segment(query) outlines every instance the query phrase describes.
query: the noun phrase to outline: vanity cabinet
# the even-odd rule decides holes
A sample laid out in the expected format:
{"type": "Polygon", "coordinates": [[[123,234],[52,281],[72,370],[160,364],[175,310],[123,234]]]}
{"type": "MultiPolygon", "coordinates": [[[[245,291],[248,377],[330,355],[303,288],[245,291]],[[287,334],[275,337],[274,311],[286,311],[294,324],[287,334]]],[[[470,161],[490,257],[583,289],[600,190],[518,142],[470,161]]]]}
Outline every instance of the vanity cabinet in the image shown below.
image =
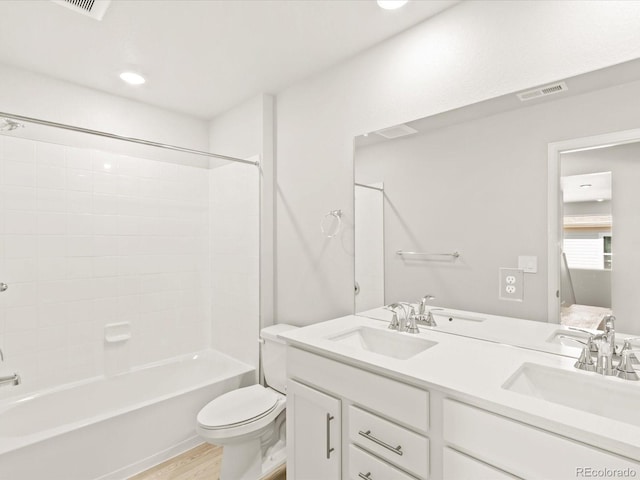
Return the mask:
{"type": "Polygon", "coordinates": [[[288,449],[288,476],[295,479],[314,480],[339,480],[341,476],[341,401],[334,397],[294,381],[289,380],[287,386],[287,437],[295,441],[295,448],[288,449]]]}
{"type": "Polygon", "coordinates": [[[450,449],[445,449],[444,458],[444,480],[458,480],[483,478],[482,471],[494,472],[490,478],[513,478],[509,474],[520,478],[531,479],[562,480],[587,476],[587,469],[629,470],[636,473],[640,473],[640,464],[631,460],[503,416],[451,399],[444,399],[443,404],[443,436],[445,443],[457,450],[464,451],[467,455],[463,455],[450,449]],[[467,473],[478,471],[478,475],[467,473]]]}
{"type": "MultiPolygon", "coordinates": [[[[287,419],[288,477],[297,480],[481,480],[542,479],[549,480],[587,477],[595,471],[604,469],[635,473],[634,477],[640,473],[640,463],[631,459],[597,447],[504,415],[475,406],[472,397],[459,398],[450,392],[411,385],[402,380],[354,366],[312,352],[289,346],[287,352],[289,386],[287,419]]],[[[586,426],[584,436],[593,439],[586,426]]]]}
{"type": "Polygon", "coordinates": [[[425,480],[429,478],[430,462],[429,437],[429,392],[340,362],[294,348],[289,348],[287,352],[288,369],[287,412],[288,477],[298,480],[329,480],[340,478],[355,480],[425,480]],[[331,447],[336,449],[330,460],[342,459],[341,468],[322,474],[317,473],[330,463],[329,459],[318,458],[317,451],[325,453],[329,437],[331,447]],[[335,418],[330,424],[331,438],[325,429],[328,412],[335,418]],[[341,410],[341,415],[335,412],[337,407],[341,410]],[[312,421],[315,427],[307,426],[312,421]],[[333,437],[341,433],[340,439],[333,437]]]}

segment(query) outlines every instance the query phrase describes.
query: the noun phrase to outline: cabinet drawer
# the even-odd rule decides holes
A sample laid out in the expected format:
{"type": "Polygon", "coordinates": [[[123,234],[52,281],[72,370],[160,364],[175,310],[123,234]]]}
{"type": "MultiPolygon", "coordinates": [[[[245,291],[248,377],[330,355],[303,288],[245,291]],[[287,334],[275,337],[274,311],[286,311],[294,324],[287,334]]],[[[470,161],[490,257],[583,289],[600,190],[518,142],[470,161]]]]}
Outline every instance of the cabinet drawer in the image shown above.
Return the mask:
{"type": "Polygon", "coordinates": [[[429,440],[396,424],[353,406],[348,409],[349,440],[353,443],[414,474],[426,478],[429,470],[429,440]]]}
{"type": "Polygon", "coordinates": [[[289,347],[287,351],[287,372],[289,377],[293,379],[299,379],[304,383],[318,387],[324,390],[362,405],[366,405],[367,409],[374,411],[394,420],[426,433],[429,425],[429,393],[418,388],[369,372],[295,348],[289,347]],[[399,405],[399,399],[403,401],[400,409],[399,405]]]}
{"type": "Polygon", "coordinates": [[[446,446],[443,451],[443,480],[518,480],[513,476],[452,449],[446,446]]]}
{"type": "Polygon", "coordinates": [[[349,445],[349,480],[415,480],[415,478],[406,474],[387,463],[375,457],[353,445],[349,445]]]}
{"type": "Polygon", "coordinates": [[[445,442],[470,455],[519,477],[546,480],[576,478],[580,468],[595,468],[622,469],[629,468],[635,471],[639,471],[640,464],[549,432],[446,398],[443,403],[443,433],[445,442]]]}

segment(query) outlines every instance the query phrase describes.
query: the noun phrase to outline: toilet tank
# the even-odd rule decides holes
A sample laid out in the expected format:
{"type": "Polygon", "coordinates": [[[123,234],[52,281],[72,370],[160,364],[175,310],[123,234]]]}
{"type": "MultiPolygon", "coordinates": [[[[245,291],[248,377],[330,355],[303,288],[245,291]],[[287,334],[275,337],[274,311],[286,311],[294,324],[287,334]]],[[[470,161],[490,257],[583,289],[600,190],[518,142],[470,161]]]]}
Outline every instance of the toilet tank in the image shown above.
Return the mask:
{"type": "Polygon", "coordinates": [[[266,384],[281,393],[285,394],[286,378],[286,343],[277,337],[278,334],[298,327],[286,324],[279,324],[267,327],[261,329],[261,337],[264,342],[262,346],[261,356],[266,384]]]}

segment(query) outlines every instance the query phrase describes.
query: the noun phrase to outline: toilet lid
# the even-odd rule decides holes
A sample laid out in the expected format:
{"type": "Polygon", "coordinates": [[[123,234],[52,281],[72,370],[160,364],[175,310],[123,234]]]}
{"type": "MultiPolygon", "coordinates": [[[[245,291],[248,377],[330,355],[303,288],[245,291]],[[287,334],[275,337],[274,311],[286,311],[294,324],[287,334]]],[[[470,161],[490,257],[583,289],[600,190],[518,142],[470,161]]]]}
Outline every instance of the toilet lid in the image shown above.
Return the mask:
{"type": "Polygon", "coordinates": [[[198,413],[197,420],[200,425],[211,428],[231,425],[245,423],[270,411],[276,406],[279,396],[272,390],[264,387],[260,384],[242,388],[227,393],[217,398],[210,402],[198,413]]]}

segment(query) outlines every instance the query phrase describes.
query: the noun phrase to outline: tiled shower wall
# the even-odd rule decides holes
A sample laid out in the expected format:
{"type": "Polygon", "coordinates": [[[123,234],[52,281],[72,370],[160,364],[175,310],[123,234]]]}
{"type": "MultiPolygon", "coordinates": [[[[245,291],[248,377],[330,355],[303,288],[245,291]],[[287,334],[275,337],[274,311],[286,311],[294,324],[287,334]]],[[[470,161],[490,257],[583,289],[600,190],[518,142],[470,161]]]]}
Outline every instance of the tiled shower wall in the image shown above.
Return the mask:
{"type": "Polygon", "coordinates": [[[124,369],[208,346],[210,337],[209,202],[209,175],[206,169],[62,146],[0,135],[0,281],[9,284],[9,289],[0,295],[0,344],[6,360],[0,366],[0,375],[17,371],[21,376],[24,384],[1,395],[21,393],[109,372],[110,368],[124,369]],[[104,342],[104,325],[117,322],[130,322],[132,338],[120,346],[104,342]]]}

